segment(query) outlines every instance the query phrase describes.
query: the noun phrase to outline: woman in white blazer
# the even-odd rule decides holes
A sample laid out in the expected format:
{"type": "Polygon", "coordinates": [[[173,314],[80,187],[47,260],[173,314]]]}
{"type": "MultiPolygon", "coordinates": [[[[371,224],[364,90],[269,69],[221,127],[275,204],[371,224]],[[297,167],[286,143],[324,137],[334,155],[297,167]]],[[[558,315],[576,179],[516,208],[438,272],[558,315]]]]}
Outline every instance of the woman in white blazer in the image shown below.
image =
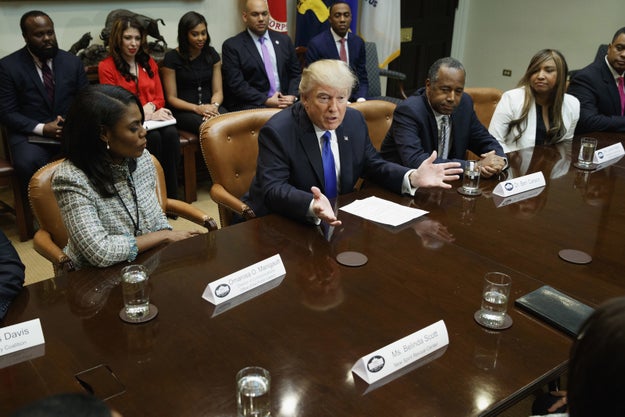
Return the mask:
{"type": "Polygon", "coordinates": [[[578,100],[573,95],[565,94],[568,69],[564,56],[558,51],[551,49],[544,49],[535,54],[532,58],[525,74],[520,81],[517,88],[504,93],[496,108],[489,127],[489,131],[501,144],[505,152],[509,152],[528,147],[541,144],[552,144],[565,140],[572,139],[579,117],[580,105],[578,100]]]}

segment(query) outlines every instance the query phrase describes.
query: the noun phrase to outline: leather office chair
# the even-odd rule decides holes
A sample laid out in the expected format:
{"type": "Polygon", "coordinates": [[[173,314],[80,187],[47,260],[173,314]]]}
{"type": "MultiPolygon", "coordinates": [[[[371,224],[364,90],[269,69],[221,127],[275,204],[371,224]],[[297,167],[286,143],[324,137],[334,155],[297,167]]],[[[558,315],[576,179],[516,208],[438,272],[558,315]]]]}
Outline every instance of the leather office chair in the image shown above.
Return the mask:
{"type": "Polygon", "coordinates": [[[366,66],[369,87],[368,92],[368,97],[372,99],[378,99],[390,101],[397,104],[407,97],[404,91],[403,82],[406,78],[405,74],[400,72],[379,68],[379,61],[376,44],[373,42],[365,42],[366,66]],[[400,91],[402,97],[400,98],[385,96],[382,95],[380,77],[385,76],[390,79],[397,80],[400,91]]]}
{"type": "MultiPolygon", "coordinates": [[[[34,234],[33,245],[35,250],[53,264],[55,277],[72,269],[73,267],[70,260],[62,250],[67,245],[68,239],[67,231],[62,220],[61,214],[53,192],[51,184],[52,178],[58,166],[63,160],[57,160],[46,165],[37,171],[30,180],[29,187],[29,198],[35,215],[41,228],[34,234]]],[[[158,199],[165,213],[177,215],[205,227],[209,230],[217,230],[216,221],[199,209],[183,201],[170,199],[167,198],[164,174],[161,166],[156,158],[152,156],[157,174],[156,190],[158,199]]]]}
{"type": "Polygon", "coordinates": [[[12,164],[11,157],[10,147],[8,143],[8,136],[4,126],[0,126],[0,135],[2,140],[4,157],[0,157],[0,186],[11,186],[13,194],[13,207],[0,200],[0,213],[8,212],[14,214],[20,241],[25,241],[33,237],[34,231],[32,213],[25,195],[23,195],[21,184],[12,164]]]}
{"type": "Polygon", "coordinates": [[[253,210],[239,199],[248,191],[255,173],[258,153],[258,132],[268,119],[281,110],[272,108],[261,108],[227,113],[208,120],[200,127],[200,144],[203,156],[213,182],[210,192],[211,198],[217,203],[222,227],[231,225],[234,212],[248,219],[256,217],[253,210]]]}
{"type": "Polygon", "coordinates": [[[464,92],[471,96],[474,103],[474,109],[480,122],[488,129],[492,116],[499,101],[503,93],[500,89],[488,87],[474,87],[472,88],[465,88],[464,92]]]}
{"type": "Polygon", "coordinates": [[[181,151],[183,162],[184,199],[188,204],[197,200],[197,183],[196,160],[196,154],[199,150],[199,136],[198,132],[193,133],[180,129],[178,129],[181,151]]]}
{"type": "Polygon", "coordinates": [[[375,148],[379,151],[382,143],[392,123],[394,111],[396,107],[396,104],[383,100],[366,100],[368,101],[352,103],[350,107],[360,111],[363,115],[367,124],[371,141],[375,148]]]}

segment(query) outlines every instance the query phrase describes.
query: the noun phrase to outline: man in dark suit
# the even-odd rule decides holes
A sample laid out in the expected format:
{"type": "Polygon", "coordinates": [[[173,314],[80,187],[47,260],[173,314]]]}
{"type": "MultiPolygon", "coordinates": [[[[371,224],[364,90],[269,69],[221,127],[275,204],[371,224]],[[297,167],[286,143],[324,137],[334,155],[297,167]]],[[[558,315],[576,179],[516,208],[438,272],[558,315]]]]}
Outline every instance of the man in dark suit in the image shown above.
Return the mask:
{"type": "Polygon", "coordinates": [[[419,167],[431,152],[438,149],[439,158],[435,162],[458,161],[464,165],[466,151],[469,150],[479,156],[482,176],[489,177],[500,172],[508,165],[504,151],[498,142],[481,123],[476,116],[470,96],[463,92],[465,81],[465,69],[459,61],[449,57],[440,59],[430,67],[425,88],[421,88],[413,95],[398,105],[394,113],[392,125],[382,144],[380,153],[385,159],[413,168],[419,167]]]}
{"type": "Polygon", "coordinates": [[[59,49],[56,38],[53,23],[48,15],[40,11],[29,11],[22,16],[20,26],[26,46],[0,60],[0,121],[7,129],[14,167],[25,190],[33,173],[48,162],[60,151],[60,140],[62,133],[64,118],[76,93],[88,83],[82,62],[77,57],[59,49]],[[46,72],[48,76],[48,89],[46,85],[46,72]]]}
{"type": "Polygon", "coordinates": [[[608,47],[607,55],[603,59],[599,59],[575,73],[570,82],[567,92],[579,99],[580,103],[580,117],[575,133],[581,133],[597,131],[625,132],[624,102],[621,101],[621,93],[625,98],[625,92],[623,78],[625,74],[625,26],[617,31],[608,47]]]}
{"type": "Polygon", "coordinates": [[[259,151],[256,174],[248,193],[242,199],[260,216],[273,212],[301,221],[306,221],[317,224],[322,220],[333,226],[340,224],[335,215],[329,200],[340,194],[351,192],[360,177],[370,180],[398,193],[414,193],[417,187],[450,187],[445,181],[455,180],[461,171],[458,163],[433,164],[436,152],[416,171],[385,161],[380,157],[371,143],[365,120],[360,112],[347,107],[347,102],[356,79],[346,63],[338,60],[319,60],[304,70],[299,89],[301,101],[290,108],[276,114],[259,131],[259,151]]]}
{"type": "Polygon", "coordinates": [[[349,101],[362,101],[367,98],[368,88],[368,82],[366,68],[366,59],[364,41],[358,36],[349,31],[352,19],[352,15],[350,5],[343,1],[336,1],[330,8],[329,13],[330,29],[320,33],[309,41],[306,52],[306,62],[310,64],[320,59],[341,59],[348,63],[350,67],[358,77],[358,86],[352,93],[349,101]]]}
{"type": "Polygon", "coordinates": [[[224,81],[224,93],[225,107],[231,111],[251,108],[266,107],[286,108],[297,100],[297,89],[301,75],[300,65],[290,38],[284,34],[268,31],[269,14],[266,0],[246,0],[242,17],[248,29],[226,40],[222,47],[222,69],[224,81]]]}
{"type": "Polygon", "coordinates": [[[22,289],[25,277],[24,272],[25,268],[12,244],[6,236],[4,232],[0,231],[0,325],[6,314],[11,301],[17,296],[22,289]]]}

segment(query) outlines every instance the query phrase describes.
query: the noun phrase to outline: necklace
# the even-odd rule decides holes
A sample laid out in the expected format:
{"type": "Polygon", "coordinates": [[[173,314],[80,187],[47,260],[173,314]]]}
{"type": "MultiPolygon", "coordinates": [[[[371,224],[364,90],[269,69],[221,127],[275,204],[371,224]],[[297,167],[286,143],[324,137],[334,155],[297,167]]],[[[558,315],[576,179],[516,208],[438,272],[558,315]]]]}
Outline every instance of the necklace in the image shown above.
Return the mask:
{"type": "Polygon", "coordinates": [[[201,59],[202,55],[200,51],[200,54],[193,60],[189,59],[189,67],[192,71],[195,78],[197,84],[198,100],[198,105],[202,105],[202,88],[201,81],[202,83],[201,74],[202,76],[203,63],[201,59]],[[199,64],[199,69],[198,67],[199,75],[193,67],[193,61],[196,61],[194,60],[198,60],[199,64]]]}
{"type": "Polygon", "coordinates": [[[129,209],[122,198],[116,186],[114,184],[115,193],[124,208],[130,219],[134,227],[134,237],[139,236],[143,234],[139,227],[140,219],[138,200],[135,188],[131,173],[127,178],[127,182],[130,189],[135,207],[136,217],[136,222],[129,209]]]}

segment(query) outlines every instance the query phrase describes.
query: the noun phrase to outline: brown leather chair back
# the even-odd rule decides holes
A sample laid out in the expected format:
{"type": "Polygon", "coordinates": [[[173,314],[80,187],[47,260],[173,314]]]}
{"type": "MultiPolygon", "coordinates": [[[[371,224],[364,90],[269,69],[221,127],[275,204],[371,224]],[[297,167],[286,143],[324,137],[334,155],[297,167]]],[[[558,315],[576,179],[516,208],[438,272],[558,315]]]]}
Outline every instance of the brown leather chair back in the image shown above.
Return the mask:
{"type": "Polygon", "coordinates": [[[503,93],[500,89],[488,87],[475,87],[471,88],[465,88],[463,91],[470,95],[474,103],[474,109],[478,118],[483,125],[488,129],[492,116],[499,101],[503,93]]]}
{"type": "Polygon", "coordinates": [[[363,115],[366,121],[368,128],[370,137],[373,145],[379,151],[382,143],[392,123],[393,117],[393,113],[396,107],[394,103],[383,100],[369,100],[362,102],[356,102],[351,104],[350,107],[359,110],[363,115]]]}
{"type": "Polygon", "coordinates": [[[200,143],[203,156],[213,182],[211,190],[211,197],[218,203],[221,223],[222,227],[230,224],[233,209],[237,212],[241,211],[241,204],[227,204],[227,201],[237,200],[246,193],[256,172],[256,165],[258,153],[258,132],[268,119],[281,110],[272,108],[260,108],[222,114],[205,122],[200,129],[200,143]],[[229,194],[225,200],[214,194],[217,190],[229,194]],[[224,207],[225,203],[231,209],[224,207]],[[234,205],[239,205],[235,209],[234,205]]]}
{"type": "Polygon", "coordinates": [[[35,216],[39,222],[40,230],[44,230],[48,232],[52,240],[60,249],[66,246],[68,239],[67,231],[63,223],[60,211],[51,186],[51,182],[54,174],[58,166],[63,160],[62,159],[50,163],[39,169],[31,178],[29,185],[29,199],[35,216]]]}

